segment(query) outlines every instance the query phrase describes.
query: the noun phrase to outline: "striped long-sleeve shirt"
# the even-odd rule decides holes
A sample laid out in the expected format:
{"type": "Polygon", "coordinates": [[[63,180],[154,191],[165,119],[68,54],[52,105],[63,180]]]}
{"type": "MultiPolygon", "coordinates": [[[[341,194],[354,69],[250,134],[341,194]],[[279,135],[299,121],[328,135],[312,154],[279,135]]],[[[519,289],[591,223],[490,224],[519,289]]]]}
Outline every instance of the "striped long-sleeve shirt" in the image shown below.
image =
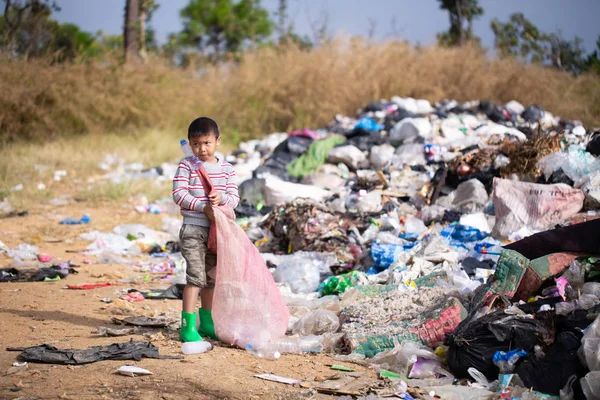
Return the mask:
{"type": "MultiPolygon", "coordinates": [[[[183,217],[183,223],[188,224],[209,227],[211,222],[203,212],[205,205],[209,204],[208,194],[204,190],[199,174],[194,170],[186,159],[182,159],[179,165],[173,180],[173,189],[172,194],[174,202],[180,207],[183,217]]],[[[221,205],[229,205],[235,208],[239,202],[239,197],[235,171],[232,165],[226,162],[219,161],[216,163],[205,163],[203,164],[212,182],[214,189],[222,194],[222,200],[221,205]]]]}

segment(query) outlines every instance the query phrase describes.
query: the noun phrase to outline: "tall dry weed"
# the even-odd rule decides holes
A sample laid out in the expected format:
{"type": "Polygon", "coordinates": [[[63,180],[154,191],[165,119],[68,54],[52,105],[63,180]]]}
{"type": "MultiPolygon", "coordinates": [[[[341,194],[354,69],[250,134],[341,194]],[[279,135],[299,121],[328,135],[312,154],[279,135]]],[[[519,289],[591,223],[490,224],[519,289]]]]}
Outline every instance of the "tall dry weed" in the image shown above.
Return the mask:
{"type": "Polygon", "coordinates": [[[323,127],[337,113],[354,114],[355,110],[370,101],[395,95],[423,98],[433,101],[448,98],[460,100],[485,99],[500,103],[514,99],[526,104],[537,104],[565,118],[582,120],[588,126],[600,124],[600,77],[591,74],[577,77],[546,68],[522,64],[512,60],[491,60],[482,50],[474,48],[415,48],[403,42],[373,44],[357,39],[341,39],[307,52],[292,47],[284,49],[263,48],[247,54],[241,63],[186,70],[170,68],[157,59],[145,66],[127,68],[112,64],[49,65],[41,61],[0,63],[0,143],[9,143],[20,138],[42,138],[111,132],[125,134],[139,128],[185,129],[190,120],[200,115],[209,115],[217,119],[228,138],[237,140],[267,133],[304,127],[323,127]]]}

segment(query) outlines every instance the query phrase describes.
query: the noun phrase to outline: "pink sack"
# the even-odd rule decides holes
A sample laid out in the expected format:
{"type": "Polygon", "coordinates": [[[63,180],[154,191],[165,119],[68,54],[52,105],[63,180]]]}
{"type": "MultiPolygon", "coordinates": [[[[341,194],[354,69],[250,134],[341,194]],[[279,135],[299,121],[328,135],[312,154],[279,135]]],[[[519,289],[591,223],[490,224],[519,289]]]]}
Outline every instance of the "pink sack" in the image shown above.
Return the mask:
{"type": "MultiPolygon", "coordinates": [[[[217,262],[212,314],[217,337],[222,341],[244,348],[249,344],[255,345],[277,339],[285,335],[289,318],[289,311],[272,276],[259,252],[243,230],[236,224],[234,210],[228,206],[214,207],[215,220],[211,224],[208,247],[216,246],[217,262]]],[[[205,169],[201,167],[200,172],[206,192],[212,192],[212,186],[205,169]]]]}

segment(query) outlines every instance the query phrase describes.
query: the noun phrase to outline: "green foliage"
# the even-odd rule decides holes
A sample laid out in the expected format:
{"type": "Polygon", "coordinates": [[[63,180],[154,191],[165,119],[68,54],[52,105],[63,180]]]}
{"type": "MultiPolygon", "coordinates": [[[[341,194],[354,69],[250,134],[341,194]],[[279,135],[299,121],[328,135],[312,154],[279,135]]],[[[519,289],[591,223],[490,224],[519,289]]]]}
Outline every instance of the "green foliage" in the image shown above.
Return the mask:
{"type": "Polygon", "coordinates": [[[56,24],[54,28],[52,47],[56,52],[56,59],[61,62],[69,60],[73,60],[77,57],[87,59],[100,55],[100,48],[96,42],[95,38],[90,32],[81,31],[77,25],[66,23],[61,24],[56,24]]]}
{"type": "Polygon", "coordinates": [[[586,69],[597,73],[600,74],[600,34],[596,42],[596,48],[588,57],[586,61],[586,69]]]}
{"type": "Polygon", "coordinates": [[[61,24],[51,18],[52,12],[60,10],[53,1],[28,0],[23,2],[16,1],[8,3],[8,12],[0,18],[0,34],[2,47],[10,56],[29,58],[33,57],[50,56],[57,62],[72,61],[77,58],[84,59],[98,55],[100,50],[92,34],[81,30],[77,25],[66,23],[61,24]]]}
{"type": "Polygon", "coordinates": [[[179,41],[181,45],[195,48],[209,56],[215,61],[223,60],[225,52],[236,54],[243,50],[247,43],[259,43],[266,39],[272,32],[273,24],[267,11],[260,6],[260,0],[190,0],[187,6],[181,11],[184,27],[179,36],[179,41]]]}
{"type": "Polygon", "coordinates": [[[583,40],[576,36],[573,41],[565,40],[560,33],[547,34],[541,31],[521,13],[514,13],[510,17],[508,22],[502,23],[495,18],[490,25],[495,36],[495,46],[500,56],[505,57],[510,56],[518,58],[525,62],[548,65],[575,74],[579,74],[587,70],[588,64],[581,45],[583,40]]]}
{"type": "Polygon", "coordinates": [[[482,15],[485,11],[479,5],[477,0],[438,0],[440,4],[440,9],[448,11],[450,22],[450,27],[448,31],[439,33],[437,36],[439,44],[445,46],[453,46],[466,44],[468,42],[474,42],[479,43],[479,39],[473,34],[472,25],[472,21],[482,15]]]}
{"type": "Polygon", "coordinates": [[[545,60],[546,50],[543,43],[548,40],[547,35],[540,32],[538,28],[521,13],[516,13],[511,15],[508,23],[501,23],[498,19],[494,19],[490,25],[495,36],[495,46],[501,57],[512,56],[517,57],[526,62],[541,63],[545,60]]]}

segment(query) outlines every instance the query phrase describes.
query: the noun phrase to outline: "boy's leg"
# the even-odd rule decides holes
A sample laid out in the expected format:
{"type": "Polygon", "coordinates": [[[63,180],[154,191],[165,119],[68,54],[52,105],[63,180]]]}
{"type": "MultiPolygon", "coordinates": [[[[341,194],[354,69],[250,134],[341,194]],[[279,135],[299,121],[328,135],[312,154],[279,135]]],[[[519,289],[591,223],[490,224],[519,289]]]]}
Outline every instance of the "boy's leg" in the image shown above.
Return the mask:
{"type": "Polygon", "coordinates": [[[183,291],[183,304],[182,311],[189,313],[196,313],[196,306],[200,289],[199,287],[187,283],[183,291]]]}
{"type": "Polygon", "coordinates": [[[201,305],[202,309],[208,310],[212,310],[212,305],[214,293],[214,289],[203,288],[200,293],[201,305]]]}
{"type": "Polygon", "coordinates": [[[207,310],[212,310],[213,297],[214,293],[216,271],[217,259],[217,254],[207,249],[205,254],[205,258],[206,284],[202,289],[200,293],[201,303],[201,308],[207,310]]]}
{"type": "Polygon", "coordinates": [[[215,283],[214,276],[217,260],[217,255],[211,251],[207,251],[205,259],[207,282],[205,287],[201,289],[200,298],[201,296],[201,308],[198,310],[200,322],[199,333],[202,335],[217,339],[215,332],[213,319],[212,318],[212,307],[215,283]]]}
{"type": "Polygon", "coordinates": [[[186,261],[186,279],[187,283],[184,289],[182,309],[182,326],[180,332],[180,339],[185,342],[198,341],[203,340],[197,330],[196,305],[200,289],[206,285],[205,263],[206,247],[206,241],[209,229],[192,225],[183,225],[180,234],[180,240],[182,255],[186,261]]]}

